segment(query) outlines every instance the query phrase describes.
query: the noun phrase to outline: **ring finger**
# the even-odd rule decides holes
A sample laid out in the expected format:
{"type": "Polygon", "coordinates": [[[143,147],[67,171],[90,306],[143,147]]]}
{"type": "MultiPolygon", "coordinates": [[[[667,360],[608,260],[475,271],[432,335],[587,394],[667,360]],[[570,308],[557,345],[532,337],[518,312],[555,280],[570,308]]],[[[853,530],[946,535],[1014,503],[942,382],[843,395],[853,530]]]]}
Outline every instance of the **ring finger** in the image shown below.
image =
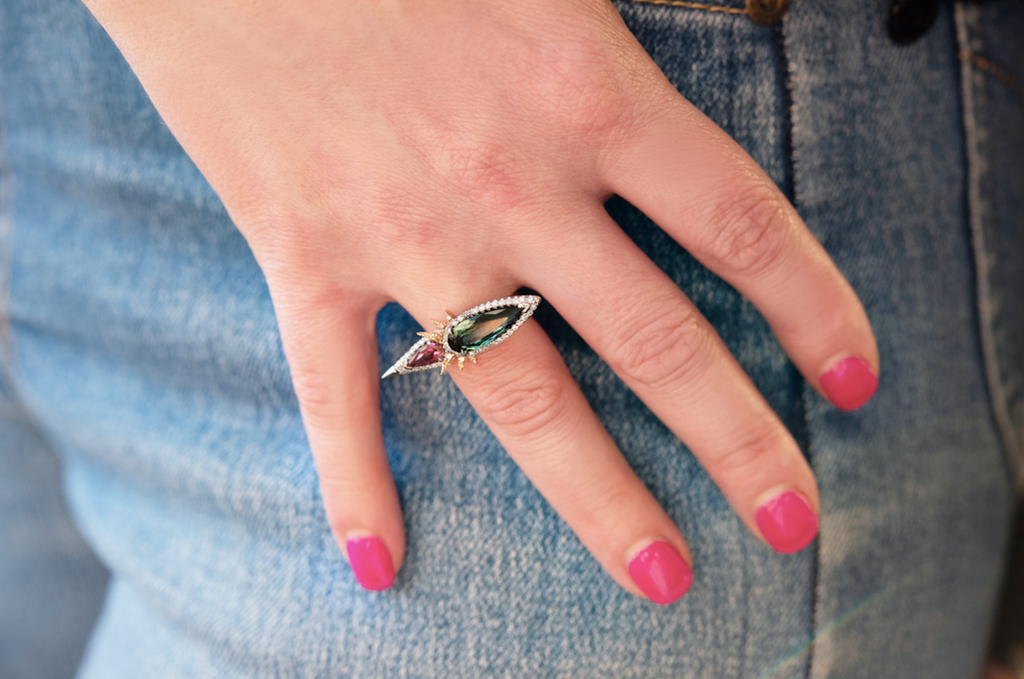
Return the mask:
{"type": "Polygon", "coordinates": [[[676,526],[641,481],[636,476],[587,403],[553,344],[535,323],[526,323],[517,332],[514,340],[481,357],[478,364],[451,373],[464,394],[520,468],[580,538],[584,545],[623,588],[663,605],[683,596],[692,581],[690,552],[676,526]]]}

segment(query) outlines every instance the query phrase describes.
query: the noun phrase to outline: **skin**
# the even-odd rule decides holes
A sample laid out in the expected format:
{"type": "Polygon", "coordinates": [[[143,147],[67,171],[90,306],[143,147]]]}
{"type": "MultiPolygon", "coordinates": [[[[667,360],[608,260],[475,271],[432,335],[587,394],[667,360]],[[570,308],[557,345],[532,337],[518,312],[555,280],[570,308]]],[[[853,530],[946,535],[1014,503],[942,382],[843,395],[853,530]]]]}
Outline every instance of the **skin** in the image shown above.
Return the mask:
{"type": "Polygon", "coordinates": [[[983,677],[983,679],[1019,679],[1019,676],[1004,666],[1003,666],[993,662],[986,665],[983,677]]]}
{"type": "MultiPolygon", "coordinates": [[[[214,187],[255,254],[269,285],[332,529],[342,546],[350,536],[380,536],[400,569],[405,547],[403,521],[382,441],[374,318],[381,306],[396,300],[422,324],[528,286],[543,295],[700,460],[750,530],[759,537],[756,509],[785,490],[796,490],[818,512],[818,488],[796,444],[690,300],[621,232],[602,207],[612,193],[625,197],[758,307],[807,381],[819,388],[819,376],[843,357],[860,356],[878,373],[877,349],[864,311],[849,285],[773,183],[740,147],[675,91],[605,0],[413,0],[86,0],[121,49],[174,134],[214,187]]],[[[452,378],[510,454],[618,584],[641,597],[627,570],[630,559],[653,540],[667,541],[692,561],[681,533],[629,467],[575,385],[555,348],[533,320],[510,340],[452,378]]]]}

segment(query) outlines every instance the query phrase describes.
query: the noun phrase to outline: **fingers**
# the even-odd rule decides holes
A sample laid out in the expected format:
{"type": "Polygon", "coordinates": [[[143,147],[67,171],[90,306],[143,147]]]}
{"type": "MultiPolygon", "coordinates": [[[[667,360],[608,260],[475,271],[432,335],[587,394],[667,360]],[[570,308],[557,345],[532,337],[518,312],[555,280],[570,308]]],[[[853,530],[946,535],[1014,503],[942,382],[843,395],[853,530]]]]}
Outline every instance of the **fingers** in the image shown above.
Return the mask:
{"type": "Polygon", "coordinates": [[[378,367],[374,321],[376,308],[365,303],[355,304],[341,296],[326,303],[278,305],[277,309],[283,342],[319,478],[328,522],[359,583],[369,591],[390,587],[404,557],[405,539],[401,508],[385,452],[380,420],[378,367]]]}
{"type": "Polygon", "coordinates": [[[798,551],[816,536],[818,496],[814,477],[795,442],[708,323],[682,293],[603,212],[588,219],[596,228],[571,230],[561,252],[548,251],[522,265],[525,280],[544,274],[547,298],[657,416],[691,448],[752,532],[780,552],[798,551]]]}
{"type": "Polygon", "coordinates": [[[751,300],[767,320],[786,351],[808,381],[844,411],[862,406],[875,391],[879,367],[877,349],[867,317],[853,290],[774,183],[732,139],[673,91],[668,112],[650,116],[648,123],[636,132],[628,148],[606,169],[613,188],[649,216],[698,259],[751,300]]]}
{"type": "Polygon", "coordinates": [[[986,664],[984,670],[983,679],[1018,679],[1018,675],[1014,674],[1014,672],[1002,665],[992,661],[991,661],[986,664]]]}
{"type": "Polygon", "coordinates": [[[477,365],[468,365],[466,372],[452,374],[462,391],[514,460],[610,575],[626,590],[664,605],[682,597],[692,581],[689,550],[675,525],[641,481],[636,476],[587,403],[554,346],[535,322],[528,322],[517,331],[516,337],[491,353],[482,354],[477,365]]]}

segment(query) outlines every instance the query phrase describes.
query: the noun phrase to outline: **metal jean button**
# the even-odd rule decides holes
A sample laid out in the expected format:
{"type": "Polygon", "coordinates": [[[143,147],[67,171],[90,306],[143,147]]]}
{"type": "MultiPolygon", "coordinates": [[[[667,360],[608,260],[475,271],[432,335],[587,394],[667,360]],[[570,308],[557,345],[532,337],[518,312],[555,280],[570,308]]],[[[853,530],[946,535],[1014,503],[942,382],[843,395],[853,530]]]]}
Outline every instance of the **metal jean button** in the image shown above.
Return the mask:
{"type": "Polygon", "coordinates": [[[780,22],[789,10],[790,0],[746,0],[746,9],[749,16],[755,23],[764,26],[769,26],[774,25],[780,22]]]}
{"type": "Polygon", "coordinates": [[[939,13],[940,0],[892,0],[889,13],[888,26],[888,34],[895,43],[903,45],[911,44],[924,35],[934,23],[939,13]]]}

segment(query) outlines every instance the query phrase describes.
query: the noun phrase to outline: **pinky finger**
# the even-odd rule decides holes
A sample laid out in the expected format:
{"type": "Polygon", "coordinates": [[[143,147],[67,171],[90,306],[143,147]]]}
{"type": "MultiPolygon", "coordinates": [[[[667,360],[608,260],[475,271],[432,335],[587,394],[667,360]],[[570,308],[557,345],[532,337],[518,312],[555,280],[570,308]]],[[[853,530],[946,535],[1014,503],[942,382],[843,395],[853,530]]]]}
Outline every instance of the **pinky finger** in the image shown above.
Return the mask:
{"type": "Polygon", "coordinates": [[[282,338],[318,475],[328,522],[357,579],[366,590],[381,590],[390,587],[404,557],[405,535],[401,509],[385,451],[380,418],[374,309],[336,306],[278,310],[282,338]]]}

